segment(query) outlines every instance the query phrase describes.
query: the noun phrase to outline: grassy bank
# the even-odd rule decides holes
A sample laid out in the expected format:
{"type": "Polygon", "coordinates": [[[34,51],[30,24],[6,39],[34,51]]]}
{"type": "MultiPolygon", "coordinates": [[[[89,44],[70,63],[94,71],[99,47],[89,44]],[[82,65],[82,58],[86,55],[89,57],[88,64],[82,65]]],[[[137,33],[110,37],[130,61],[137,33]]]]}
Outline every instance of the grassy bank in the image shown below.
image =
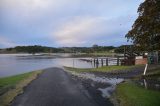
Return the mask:
{"type": "Polygon", "coordinates": [[[37,77],[37,75],[41,73],[43,71],[34,71],[32,72],[31,72],[23,74],[13,76],[4,78],[0,78],[0,106],[5,106],[9,105],[9,104],[18,94],[23,92],[23,88],[26,86],[33,80],[37,77]]]}
{"type": "Polygon", "coordinates": [[[65,67],[64,67],[66,70],[78,72],[110,72],[124,70],[129,70],[133,68],[140,67],[138,66],[103,66],[105,67],[93,68],[89,68],[83,69],[79,68],[65,67]]]}
{"type": "Polygon", "coordinates": [[[147,75],[143,77],[160,77],[160,67],[159,69],[153,70],[150,71],[145,74],[147,75]]]}
{"type": "Polygon", "coordinates": [[[71,56],[76,57],[108,57],[106,56],[110,57],[115,56],[121,55],[120,54],[109,52],[97,52],[93,53],[82,53],[74,54],[71,56]]]}
{"type": "Polygon", "coordinates": [[[130,82],[130,84],[128,81],[127,83],[123,83],[117,86],[117,87],[115,95],[119,102],[120,102],[120,106],[160,106],[160,92],[156,91],[148,90],[140,87],[130,82]]]}
{"type": "Polygon", "coordinates": [[[108,52],[98,52],[94,53],[90,53],[90,55],[97,56],[111,56],[118,55],[116,53],[108,52]]]}

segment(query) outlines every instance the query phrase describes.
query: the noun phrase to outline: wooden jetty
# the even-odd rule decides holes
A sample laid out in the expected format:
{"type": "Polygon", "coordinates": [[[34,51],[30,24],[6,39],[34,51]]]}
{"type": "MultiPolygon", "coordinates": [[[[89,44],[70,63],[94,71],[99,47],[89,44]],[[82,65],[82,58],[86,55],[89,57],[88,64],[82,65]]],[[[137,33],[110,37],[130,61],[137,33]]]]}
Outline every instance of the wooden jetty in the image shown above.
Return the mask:
{"type": "Polygon", "coordinates": [[[123,64],[123,62],[124,58],[122,57],[113,57],[115,58],[105,57],[107,58],[103,57],[103,58],[100,57],[98,58],[84,59],[80,59],[80,60],[88,62],[90,62],[95,66],[93,67],[106,66],[115,65],[119,66],[123,64]]]}

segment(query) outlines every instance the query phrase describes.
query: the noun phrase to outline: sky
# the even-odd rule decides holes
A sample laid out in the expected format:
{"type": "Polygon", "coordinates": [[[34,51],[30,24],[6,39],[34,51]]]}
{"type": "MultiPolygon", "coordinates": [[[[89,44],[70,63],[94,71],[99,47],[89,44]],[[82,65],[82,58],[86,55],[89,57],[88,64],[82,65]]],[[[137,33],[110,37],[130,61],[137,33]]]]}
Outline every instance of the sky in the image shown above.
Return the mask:
{"type": "Polygon", "coordinates": [[[77,47],[81,46],[85,46],[89,47],[95,44],[103,46],[117,46],[129,43],[125,37],[125,34],[131,29],[134,22],[138,16],[137,10],[139,6],[144,0],[0,0],[0,48],[12,47],[26,45],[24,46],[31,45],[40,45],[54,47],[71,47],[75,46],[77,47]]]}

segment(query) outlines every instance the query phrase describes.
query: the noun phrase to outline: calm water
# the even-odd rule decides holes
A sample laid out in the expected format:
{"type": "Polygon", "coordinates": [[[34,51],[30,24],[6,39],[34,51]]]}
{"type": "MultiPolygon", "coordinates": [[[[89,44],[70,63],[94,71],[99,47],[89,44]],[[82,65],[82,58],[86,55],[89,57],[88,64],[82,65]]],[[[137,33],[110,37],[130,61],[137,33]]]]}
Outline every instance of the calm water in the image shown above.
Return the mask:
{"type": "Polygon", "coordinates": [[[143,79],[133,81],[140,86],[146,89],[147,89],[151,90],[149,89],[154,90],[160,91],[160,78],[158,77],[159,78],[154,78],[150,79],[152,78],[148,79],[143,79]]]}
{"type": "MultiPolygon", "coordinates": [[[[48,68],[49,67],[60,67],[65,66],[81,68],[91,68],[94,66],[89,62],[81,61],[80,58],[56,58],[60,56],[49,56],[51,57],[43,56],[33,56],[26,54],[0,54],[0,77],[2,77],[14,75],[23,73],[35,70],[48,68]]],[[[67,56],[67,54],[63,54],[63,57],[67,56]]]]}

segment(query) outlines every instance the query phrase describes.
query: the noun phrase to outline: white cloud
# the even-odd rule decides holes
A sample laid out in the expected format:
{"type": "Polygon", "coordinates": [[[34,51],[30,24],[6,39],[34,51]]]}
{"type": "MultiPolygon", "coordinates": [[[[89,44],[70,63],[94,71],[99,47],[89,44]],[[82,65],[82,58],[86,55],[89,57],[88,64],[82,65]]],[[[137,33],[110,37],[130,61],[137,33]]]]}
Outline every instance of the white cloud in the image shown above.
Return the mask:
{"type": "MultiPolygon", "coordinates": [[[[63,1],[65,0],[57,0],[59,1],[55,0],[1,0],[0,3],[0,7],[7,9],[11,11],[16,11],[14,10],[19,11],[26,13],[24,12],[37,12],[39,11],[44,12],[44,11],[49,9],[51,8],[53,8],[51,9],[56,8],[66,3],[66,2],[63,1]],[[61,2],[62,1],[64,2],[61,2]]],[[[54,10],[49,10],[52,11],[54,10]]]]}
{"type": "Polygon", "coordinates": [[[52,35],[53,38],[54,36],[54,40],[60,45],[65,45],[72,46],[86,44],[88,39],[89,39],[95,36],[96,34],[96,37],[99,33],[100,34],[104,32],[105,28],[103,24],[103,22],[107,19],[103,19],[102,17],[74,17],[73,19],[69,20],[69,22],[64,23],[56,29],[52,35]]]}
{"type": "MultiPolygon", "coordinates": [[[[0,8],[5,10],[5,14],[8,14],[8,17],[11,17],[10,20],[15,21],[15,19],[26,21],[27,20],[31,21],[33,20],[34,21],[38,19],[43,19],[47,14],[47,17],[52,17],[53,15],[53,18],[58,16],[58,15],[62,16],[63,14],[66,16],[68,15],[73,16],[76,14],[82,14],[97,15],[111,17],[116,17],[117,15],[121,15],[126,14],[130,12],[134,12],[135,10],[133,9],[137,9],[136,10],[138,9],[133,7],[135,7],[135,5],[130,5],[136,1],[131,0],[123,2],[123,0],[80,0],[0,0],[0,8]],[[128,9],[128,5],[130,6],[128,9]]],[[[135,0],[138,1],[140,0],[135,0]]]]}
{"type": "Polygon", "coordinates": [[[14,20],[18,21],[21,20],[27,22],[31,22],[29,23],[36,21],[37,19],[41,19],[43,16],[44,18],[47,13],[51,15],[55,13],[57,13],[55,12],[59,10],[68,2],[65,0],[1,0],[0,3],[0,8],[3,9],[1,10],[6,12],[2,15],[6,15],[10,22],[11,21],[16,21],[14,20]]]}
{"type": "Polygon", "coordinates": [[[12,11],[17,12],[21,12],[21,14],[25,14],[28,13],[28,14],[32,12],[32,13],[38,11],[38,10],[42,10],[48,8],[50,4],[50,2],[49,2],[50,0],[2,0],[0,1],[1,5],[0,6],[4,9],[9,10],[7,11],[14,12],[12,11]]]}
{"type": "Polygon", "coordinates": [[[47,39],[51,36],[48,34],[52,33],[52,39],[53,45],[60,46],[87,46],[93,43],[100,43],[103,41],[105,45],[105,39],[110,39],[112,35],[117,36],[122,38],[128,29],[132,26],[133,22],[136,17],[136,13],[139,3],[144,0],[85,0],[0,0],[0,29],[0,33],[7,35],[8,39],[11,36],[15,42],[28,42],[32,44],[36,41],[40,44],[43,42],[51,42],[47,39]],[[16,39],[21,37],[19,36],[24,36],[22,37],[26,40],[16,39]],[[121,23],[125,26],[120,26],[121,23]],[[119,34],[120,35],[114,35],[119,34]]]}
{"type": "Polygon", "coordinates": [[[16,46],[16,44],[12,42],[12,41],[5,37],[0,36],[0,47],[12,47],[16,46]]]}
{"type": "Polygon", "coordinates": [[[127,16],[125,17],[120,17],[113,19],[109,19],[102,17],[95,17],[83,16],[79,17],[81,16],[72,18],[65,23],[63,23],[52,33],[52,37],[55,42],[56,40],[57,45],[64,46],[81,46],[95,43],[99,43],[100,44],[102,40],[103,42],[108,41],[112,44],[113,41],[107,40],[110,39],[114,40],[113,39],[114,36],[114,39],[120,39],[124,38],[124,34],[126,30],[126,28],[130,28],[128,27],[128,23],[130,25],[129,21],[125,18],[129,18],[127,16]],[[118,33],[120,34],[118,35],[114,35],[118,33]]]}

